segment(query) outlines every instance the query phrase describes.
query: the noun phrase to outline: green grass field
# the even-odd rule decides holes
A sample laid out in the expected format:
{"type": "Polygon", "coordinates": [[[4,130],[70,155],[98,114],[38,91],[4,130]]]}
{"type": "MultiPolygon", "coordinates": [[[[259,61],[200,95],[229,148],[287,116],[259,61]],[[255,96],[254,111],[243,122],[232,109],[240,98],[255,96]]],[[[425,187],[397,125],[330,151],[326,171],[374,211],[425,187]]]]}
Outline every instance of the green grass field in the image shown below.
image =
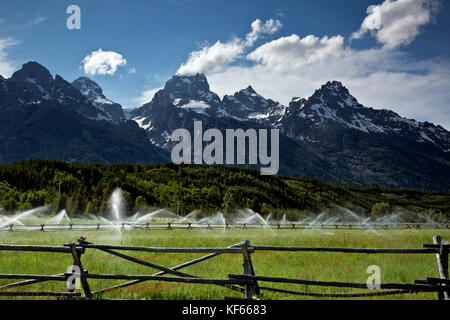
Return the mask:
{"type": "MultiPolygon", "coordinates": [[[[124,231],[122,235],[117,232],[11,232],[0,232],[0,243],[7,244],[62,245],[70,241],[76,241],[79,236],[85,236],[88,241],[99,244],[116,244],[167,247],[225,247],[247,239],[254,245],[306,246],[353,247],[405,248],[421,248],[423,243],[432,243],[432,237],[438,233],[445,240],[450,240],[450,230],[361,231],[353,230],[282,230],[278,231],[262,230],[235,230],[219,231],[178,230],[174,231],[124,231]]],[[[294,278],[315,280],[365,282],[369,275],[365,272],[369,265],[378,265],[381,269],[381,281],[411,283],[416,279],[424,279],[428,277],[439,277],[435,254],[378,254],[374,255],[341,253],[259,251],[251,255],[256,275],[294,278]]],[[[219,286],[149,281],[104,294],[102,298],[127,299],[222,299],[226,297],[243,297],[243,294],[219,286]]],[[[64,273],[72,263],[72,257],[68,254],[0,251],[0,273],[33,274],[53,274],[64,273]]],[[[152,274],[159,271],[133,263],[94,249],[89,249],[82,257],[83,266],[89,273],[116,274],[152,274]]],[[[196,265],[181,270],[184,272],[203,277],[226,278],[229,273],[242,274],[242,254],[224,254],[196,265]]],[[[131,255],[163,266],[170,267],[201,256],[203,254],[126,252],[131,255]]],[[[290,284],[279,284],[259,283],[262,285],[299,291],[330,293],[339,293],[362,292],[358,289],[318,287],[290,284]]],[[[66,291],[65,283],[56,281],[35,284],[10,290],[37,291],[66,291]]],[[[369,299],[436,299],[437,293],[422,293],[373,298],[369,299]]],[[[265,291],[261,299],[315,299],[308,297],[301,297],[265,291]]],[[[96,290],[125,281],[99,280],[88,279],[91,289],[96,290]]],[[[0,280],[1,286],[13,280],[0,280]]]]}

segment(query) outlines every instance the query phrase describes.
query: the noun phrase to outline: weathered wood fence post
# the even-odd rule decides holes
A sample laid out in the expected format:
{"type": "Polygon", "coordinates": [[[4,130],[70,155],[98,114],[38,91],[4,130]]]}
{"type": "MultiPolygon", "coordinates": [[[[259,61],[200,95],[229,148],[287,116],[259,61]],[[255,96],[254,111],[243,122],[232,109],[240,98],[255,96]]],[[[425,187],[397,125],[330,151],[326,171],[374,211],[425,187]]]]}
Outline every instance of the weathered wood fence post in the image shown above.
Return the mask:
{"type": "MultiPolygon", "coordinates": [[[[449,280],[448,262],[449,248],[448,243],[442,241],[441,237],[438,235],[433,237],[433,243],[440,246],[440,252],[436,254],[436,256],[438,267],[440,278],[449,280]]],[[[438,292],[438,296],[439,300],[450,300],[450,291],[448,288],[445,292],[438,292]]],[[[446,284],[442,284],[442,286],[446,286],[446,284]]]]}
{"type": "MultiPolygon", "coordinates": [[[[246,240],[241,243],[241,247],[243,255],[243,263],[244,275],[248,275],[253,276],[255,275],[254,269],[251,261],[251,257],[248,249],[250,246],[250,240],[246,240]]],[[[260,293],[259,287],[257,281],[255,280],[252,285],[246,284],[245,287],[245,294],[247,299],[252,300],[253,294],[254,291],[258,296],[260,293]]]]}
{"type": "Polygon", "coordinates": [[[69,245],[73,258],[73,264],[77,266],[79,268],[80,272],[80,279],[83,290],[85,294],[86,298],[91,299],[92,297],[92,293],[91,293],[89,285],[87,281],[87,278],[81,276],[84,274],[88,274],[87,270],[84,270],[83,266],[81,262],[81,254],[83,253],[77,251],[76,245],[74,242],[70,242],[69,245]]]}

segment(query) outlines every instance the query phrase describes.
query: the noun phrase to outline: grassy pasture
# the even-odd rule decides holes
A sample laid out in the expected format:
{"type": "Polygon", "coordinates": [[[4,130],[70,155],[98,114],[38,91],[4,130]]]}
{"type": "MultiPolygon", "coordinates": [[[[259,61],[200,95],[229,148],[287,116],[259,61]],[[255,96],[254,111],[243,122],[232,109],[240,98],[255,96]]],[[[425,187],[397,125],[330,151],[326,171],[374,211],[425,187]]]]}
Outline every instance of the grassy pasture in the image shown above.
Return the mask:
{"type": "MultiPolygon", "coordinates": [[[[440,234],[444,240],[450,240],[450,230],[389,230],[377,231],[339,230],[273,230],[233,230],[221,231],[181,230],[163,231],[124,231],[121,236],[118,232],[0,232],[0,243],[7,244],[62,245],[70,241],[75,241],[80,236],[85,236],[88,241],[99,244],[114,244],[168,247],[225,247],[247,239],[254,245],[353,247],[406,248],[421,248],[422,243],[432,243],[433,235],[440,234]]],[[[438,277],[435,254],[358,254],[340,253],[258,251],[251,255],[256,275],[316,280],[366,282],[368,275],[365,271],[369,265],[378,265],[381,269],[381,281],[413,283],[414,279],[423,279],[427,277],[438,277]]],[[[104,294],[102,298],[137,299],[222,299],[226,296],[243,298],[242,294],[218,286],[147,281],[139,284],[104,294]]],[[[64,273],[73,261],[69,254],[53,253],[13,252],[4,251],[0,253],[0,273],[33,274],[46,275],[64,273]]],[[[91,273],[116,274],[152,274],[159,271],[133,263],[94,249],[89,249],[82,257],[83,266],[91,273]]],[[[204,277],[226,278],[229,273],[242,274],[242,254],[224,254],[198,264],[181,270],[184,272],[204,277]]],[[[202,254],[125,252],[135,257],[168,267],[202,256],[202,254]]],[[[363,291],[358,289],[318,287],[290,284],[272,284],[260,282],[261,285],[300,291],[331,293],[346,293],[363,291]]],[[[13,289],[27,291],[66,291],[65,282],[55,282],[40,283],[13,289]]],[[[437,293],[421,293],[371,298],[369,299],[436,299],[437,293]]],[[[91,289],[96,290],[125,281],[88,279],[91,289]]],[[[301,297],[265,291],[261,299],[315,299],[310,297],[301,297]]],[[[1,286],[13,280],[0,280],[1,286]]]]}

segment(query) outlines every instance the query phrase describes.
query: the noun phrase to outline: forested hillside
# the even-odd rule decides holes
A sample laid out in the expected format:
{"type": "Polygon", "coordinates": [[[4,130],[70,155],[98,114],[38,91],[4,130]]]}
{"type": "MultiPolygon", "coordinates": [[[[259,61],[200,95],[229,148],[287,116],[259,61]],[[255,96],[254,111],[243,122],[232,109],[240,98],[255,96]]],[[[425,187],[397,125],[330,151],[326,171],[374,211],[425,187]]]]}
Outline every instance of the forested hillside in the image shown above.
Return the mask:
{"type": "Polygon", "coordinates": [[[31,160],[7,165],[0,165],[0,205],[6,213],[46,205],[54,212],[65,208],[70,215],[108,214],[108,200],[114,189],[121,188],[127,201],[127,213],[142,212],[157,207],[167,208],[185,215],[196,209],[205,215],[221,210],[226,212],[236,208],[249,208],[263,214],[271,213],[276,217],[286,214],[292,218],[306,212],[315,213],[335,205],[346,207],[365,215],[389,213],[399,207],[429,215],[435,218],[448,218],[450,214],[450,194],[408,190],[385,189],[376,186],[368,187],[348,186],[325,183],[311,178],[295,178],[276,176],[261,176],[258,170],[242,169],[220,166],[177,165],[172,164],[146,165],[117,164],[111,165],[66,163],[62,161],[31,160]]]}

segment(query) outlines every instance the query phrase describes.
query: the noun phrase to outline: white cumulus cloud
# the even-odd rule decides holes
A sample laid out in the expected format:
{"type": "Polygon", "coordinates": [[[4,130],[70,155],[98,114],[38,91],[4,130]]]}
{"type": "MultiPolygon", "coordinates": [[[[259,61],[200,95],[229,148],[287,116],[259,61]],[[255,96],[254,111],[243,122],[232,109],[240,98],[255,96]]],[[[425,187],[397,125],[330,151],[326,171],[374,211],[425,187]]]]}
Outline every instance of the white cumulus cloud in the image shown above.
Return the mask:
{"type": "Polygon", "coordinates": [[[359,39],[369,32],[373,34],[379,43],[383,44],[386,48],[393,48],[411,43],[420,33],[422,27],[432,22],[435,17],[439,7],[438,0],[386,0],[379,5],[368,7],[368,14],[357,31],[352,35],[352,39],[359,39]]]}
{"type": "Polygon", "coordinates": [[[112,75],[116,72],[118,67],[126,65],[127,61],[123,57],[122,55],[116,52],[112,51],[103,51],[101,48],[96,51],[92,52],[83,59],[83,68],[85,73],[91,75],[105,75],[107,74],[112,75]]]}
{"type": "Polygon", "coordinates": [[[272,34],[278,31],[282,26],[281,21],[272,19],[266,20],[264,23],[259,19],[254,20],[251,25],[252,31],[246,35],[246,43],[244,43],[248,46],[252,46],[254,43],[261,35],[266,34],[272,34]]]}
{"type": "Polygon", "coordinates": [[[243,52],[244,48],[240,40],[236,38],[226,43],[219,41],[212,45],[203,47],[201,50],[191,52],[187,61],[178,69],[177,74],[183,75],[201,73],[212,72],[220,70],[237,59],[243,52]]]}
{"type": "Polygon", "coordinates": [[[272,68],[283,69],[287,68],[291,69],[300,67],[300,66],[320,61],[332,56],[336,56],[342,54],[343,50],[344,39],[341,35],[334,36],[330,38],[326,36],[319,38],[313,35],[309,35],[301,39],[298,35],[294,34],[290,36],[277,39],[267,43],[259,47],[248,55],[247,58],[254,61],[259,62],[272,68]]]}
{"type": "Polygon", "coordinates": [[[235,37],[226,43],[219,41],[216,42],[212,45],[207,45],[196,51],[191,52],[186,62],[182,64],[176,73],[182,75],[201,73],[218,72],[241,57],[245,49],[252,46],[259,37],[264,34],[272,34],[279,30],[282,26],[280,21],[271,19],[267,20],[263,23],[260,19],[256,19],[251,25],[252,31],[247,34],[245,40],[235,37]]]}

